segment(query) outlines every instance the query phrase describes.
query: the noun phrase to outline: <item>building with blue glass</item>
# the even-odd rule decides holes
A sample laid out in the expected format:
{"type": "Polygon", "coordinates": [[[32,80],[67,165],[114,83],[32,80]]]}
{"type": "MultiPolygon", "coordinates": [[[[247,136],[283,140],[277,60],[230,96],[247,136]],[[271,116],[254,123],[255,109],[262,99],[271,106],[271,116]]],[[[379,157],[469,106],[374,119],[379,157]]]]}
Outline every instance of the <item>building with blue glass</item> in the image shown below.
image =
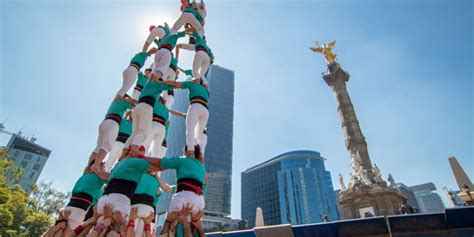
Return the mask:
{"type": "Polygon", "coordinates": [[[332,221],[339,219],[337,208],[337,204],[331,179],[330,172],[326,170],[324,162],[325,158],[321,157],[320,152],[305,150],[299,150],[285,153],[248,169],[241,174],[241,218],[247,220],[249,227],[254,227],[255,221],[256,207],[262,207],[265,225],[271,225],[291,223],[292,224],[304,224],[321,222],[325,214],[332,221]]]}

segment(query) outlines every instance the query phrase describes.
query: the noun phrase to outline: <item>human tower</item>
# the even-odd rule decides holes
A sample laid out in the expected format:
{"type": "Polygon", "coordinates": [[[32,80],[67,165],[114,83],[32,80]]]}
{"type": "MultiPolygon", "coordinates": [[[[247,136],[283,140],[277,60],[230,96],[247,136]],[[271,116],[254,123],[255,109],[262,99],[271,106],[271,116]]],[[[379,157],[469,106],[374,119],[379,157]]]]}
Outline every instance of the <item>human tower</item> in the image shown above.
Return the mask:
{"type": "Polygon", "coordinates": [[[159,26],[150,26],[150,32],[141,51],[132,58],[129,65],[123,72],[123,82],[100,125],[96,148],[93,150],[83,174],[75,183],[70,200],[60,214],[55,224],[43,236],[154,236],[154,222],[156,207],[163,192],[173,193],[161,236],[205,236],[200,223],[204,210],[204,197],[207,185],[207,178],[204,163],[204,152],[207,141],[206,126],[209,117],[208,106],[209,92],[206,77],[209,68],[214,58],[204,35],[204,29],[206,10],[204,3],[186,0],[181,0],[181,15],[170,29],[166,22],[159,26]],[[186,121],[186,143],[182,157],[165,157],[170,115],[183,117],[186,121]],[[174,89],[188,89],[190,105],[186,113],[171,110],[174,100],[174,89]],[[178,65],[179,48],[195,51],[192,70],[183,70],[178,65]],[[177,185],[172,187],[160,179],[159,172],[167,169],[176,169],[177,185]],[[150,67],[141,72],[146,60],[154,53],[154,61],[150,67]],[[186,81],[176,82],[180,71],[188,76],[186,81]],[[189,36],[189,44],[177,44],[178,39],[189,36]],[[131,97],[126,93],[135,85],[131,97]],[[172,53],[176,48],[176,56],[172,53]],[[157,46],[150,48],[153,43],[157,46]]]}

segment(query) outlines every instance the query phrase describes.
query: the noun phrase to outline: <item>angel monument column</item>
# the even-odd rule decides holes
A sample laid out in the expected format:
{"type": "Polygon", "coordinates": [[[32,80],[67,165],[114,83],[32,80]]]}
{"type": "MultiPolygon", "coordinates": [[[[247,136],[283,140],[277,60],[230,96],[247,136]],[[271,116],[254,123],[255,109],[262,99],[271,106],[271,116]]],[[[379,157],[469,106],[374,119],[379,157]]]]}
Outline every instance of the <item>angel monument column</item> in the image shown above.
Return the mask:
{"type": "Polygon", "coordinates": [[[406,199],[396,187],[389,187],[386,182],[382,179],[380,171],[377,166],[372,165],[369,155],[366,141],[361,129],[352,103],[347,89],[346,84],[349,80],[349,74],[341,68],[340,64],[336,61],[338,57],[332,52],[336,42],[332,41],[331,43],[322,45],[316,42],[316,47],[309,48],[314,52],[324,54],[327,65],[327,71],[323,74],[323,78],[335,95],[337,108],[342,125],[342,128],[345,139],[345,145],[351,160],[351,166],[356,175],[351,176],[348,187],[341,189],[338,199],[342,213],[340,213],[343,219],[358,218],[373,215],[371,216],[398,214],[399,204],[406,199]]]}

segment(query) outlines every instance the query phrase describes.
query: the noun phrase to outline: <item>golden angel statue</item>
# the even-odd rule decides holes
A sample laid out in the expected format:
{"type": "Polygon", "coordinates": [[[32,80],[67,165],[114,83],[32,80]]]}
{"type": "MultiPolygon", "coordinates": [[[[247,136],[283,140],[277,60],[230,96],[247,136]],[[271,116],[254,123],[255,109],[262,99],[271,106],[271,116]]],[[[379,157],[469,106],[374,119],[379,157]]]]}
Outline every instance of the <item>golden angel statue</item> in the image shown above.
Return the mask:
{"type": "Polygon", "coordinates": [[[310,47],[310,49],[314,52],[324,54],[325,57],[327,62],[330,63],[334,62],[336,60],[336,56],[338,55],[332,53],[332,51],[336,43],[336,41],[334,40],[328,44],[324,44],[320,45],[319,41],[316,41],[316,47],[310,47]]]}

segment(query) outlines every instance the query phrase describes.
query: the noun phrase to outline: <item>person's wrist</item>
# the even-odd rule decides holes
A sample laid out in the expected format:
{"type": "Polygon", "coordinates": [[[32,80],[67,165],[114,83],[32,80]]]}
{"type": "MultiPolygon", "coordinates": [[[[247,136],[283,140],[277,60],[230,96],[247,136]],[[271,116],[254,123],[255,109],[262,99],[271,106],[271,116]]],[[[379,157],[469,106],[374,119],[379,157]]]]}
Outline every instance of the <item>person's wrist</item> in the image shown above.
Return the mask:
{"type": "Polygon", "coordinates": [[[130,219],[128,222],[127,227],[128,228],[134,228],[135,226],[135,220],[130,219]]]}

